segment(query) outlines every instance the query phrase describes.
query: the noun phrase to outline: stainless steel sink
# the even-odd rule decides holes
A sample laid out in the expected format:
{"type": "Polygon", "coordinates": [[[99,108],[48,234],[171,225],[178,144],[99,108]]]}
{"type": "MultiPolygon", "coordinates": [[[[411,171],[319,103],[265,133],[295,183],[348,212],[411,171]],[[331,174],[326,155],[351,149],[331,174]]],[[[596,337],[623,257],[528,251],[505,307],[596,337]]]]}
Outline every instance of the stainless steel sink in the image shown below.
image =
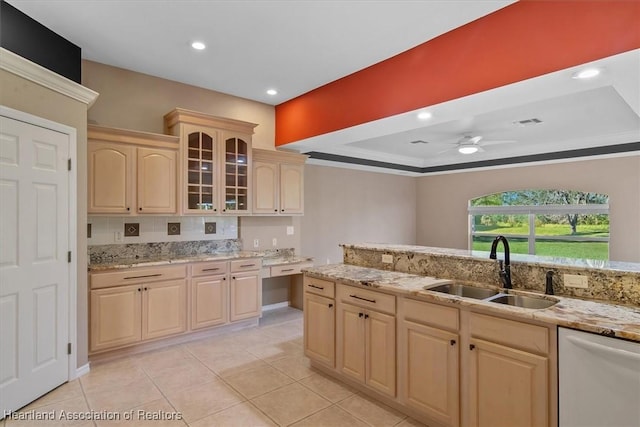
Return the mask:
{"type": "Polygon", "coordinates": [[[523,308],[532,309],[542,309],[550,307],[556,304],[558,302],[551,300],[542,298],[520,295],[513,295],[510,294],[506,295],[502,295],[496,298],[489,299],[488,301],[495,303],[508,305],[515,306],[523,308]]]}
{"type": "Polygon", "coordinates": [[[498,294],[496,290],[453,283],[430,287],[428,286],[424,288],[426,290],[450,294],[450,295],[454,295],[476,299],[485,299],[498,294]]]}

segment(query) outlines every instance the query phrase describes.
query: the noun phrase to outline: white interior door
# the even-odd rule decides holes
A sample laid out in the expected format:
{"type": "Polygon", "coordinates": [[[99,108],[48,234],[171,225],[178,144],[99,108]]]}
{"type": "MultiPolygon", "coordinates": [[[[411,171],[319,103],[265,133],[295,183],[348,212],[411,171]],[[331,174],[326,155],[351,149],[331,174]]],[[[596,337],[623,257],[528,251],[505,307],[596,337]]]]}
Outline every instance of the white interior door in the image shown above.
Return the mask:
{"type": "Polygon", "coordinates": [[[0,366],[0,415],[18,409],[69,379],[69,356],[66,351],[69,340],[69,319],[70,265],[67,257],[70,246],[69,222],[70,214],[69,174],[67,166],[71,142],[69,135],[9,118],[0,115],[0,366]]]}

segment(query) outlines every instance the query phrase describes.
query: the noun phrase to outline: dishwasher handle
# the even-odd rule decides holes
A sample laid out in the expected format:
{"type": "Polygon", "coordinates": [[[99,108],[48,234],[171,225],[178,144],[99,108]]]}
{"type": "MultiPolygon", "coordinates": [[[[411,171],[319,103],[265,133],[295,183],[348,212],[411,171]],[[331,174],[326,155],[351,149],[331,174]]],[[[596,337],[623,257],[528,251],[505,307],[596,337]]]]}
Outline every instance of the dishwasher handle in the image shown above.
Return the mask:
{"type": "Polygon", "coordinates": [[[566,339],[576,346],[586,350],[595,352],[606,357],[615,357],[624,362],[633,362],[634,366],[629,367],[636,372],[640,366],[640,354],[622,349],[615,348],[604,345],[573,336],[568,336],[566,339]]]}

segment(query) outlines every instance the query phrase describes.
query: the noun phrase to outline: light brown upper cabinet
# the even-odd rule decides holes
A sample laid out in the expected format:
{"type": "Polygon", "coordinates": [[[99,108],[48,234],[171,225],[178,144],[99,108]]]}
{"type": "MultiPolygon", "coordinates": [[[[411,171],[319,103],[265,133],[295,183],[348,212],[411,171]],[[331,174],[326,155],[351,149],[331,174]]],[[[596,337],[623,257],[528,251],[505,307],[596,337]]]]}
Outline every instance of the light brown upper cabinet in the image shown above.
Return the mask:
{"type": "Polygon", "coordinates": [[[177,214],[177,172],[178,138],[170,136],[91,125],[88,125],[88,214],[177,214]]]}
{"type": "Polygon", "coordinates": [[[269,150],[253,149],[253,213],[268,215],[296,215],[304,213],[304,163],[307,156],[293,153],[269,150]]]}
{"type": "Polygon", "coordinates": [[[164,116],[166,133],[180,137],[180,156],[183,172],[179,175],[178,183],[183,195],[181,205],[183,214],[202,214],[205,210],[220,214],[242,215],[251,213],[252,137],[256,124],[230,119],[217,117],[180,108],[176,108],[164,116]]]}

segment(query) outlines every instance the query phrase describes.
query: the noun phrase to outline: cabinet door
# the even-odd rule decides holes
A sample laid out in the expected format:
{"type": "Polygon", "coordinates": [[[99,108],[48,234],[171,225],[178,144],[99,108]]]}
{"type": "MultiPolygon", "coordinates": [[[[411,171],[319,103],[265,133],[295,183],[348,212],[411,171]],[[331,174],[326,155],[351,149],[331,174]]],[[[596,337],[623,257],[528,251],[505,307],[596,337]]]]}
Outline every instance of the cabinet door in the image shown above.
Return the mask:
{"type": "Polygon", "coordinates": [[[234,321],[261,316],[262,293],[261,286],[261,281],[257,272],[253,273],[233,273],[230,285],[230,320],[234,321]]]}
{"type": "Polygon", "coordinates": [[[549,425],[548,402],[548,358],[477,339],[470,339],[469,393],[470,399],[468,407],[470,425],[481,427],[536,427],[549,425]]]}
{"type": "Polygon", "coordinates": [[[150,148],[137,148],[137,187],[138,213],[142,214],[149,213],[176,213],[176,209],[177,205],[176,200],[176,182],[177,176],[176,171],[177,155],[176,151],[168,149],[150,148]]]}
{"type": "Polygon", "coordinates": [[[159,282],[143,286],[142,321],[142,339],[148,339],[156,338],[179,333],[186,331],[186,280],[175,280],[173,281],[159,282]]]}
{"type": "Polygon", "coordinates": [[[278,165],[275,163],[260,161],[254,161],[253,164],[253,213],[260,214],[277,214],[279,210],[279,199],[278,195],[279,189],[278,165]]]}
{"type": "Polygon", "coordinates": [[[302,214],[304,211],[304,165],[284,164],[280,164],[280,212],[283,214],[302,214]]]}
{"type": "Polygon", "coordinates": [[[183,182],[184,205],[182,210],[186,213],[193,213],[202,214],[207,212],[218,212],[218,173],[219,169],[218,162],[217,132],[212,129],[204,129],[193,126],[184,126],[182,133],[183,145],[183,165],[184,169],[183,182]]]}
{"type": "Polygon", "coordinates": [[[133,198],[134,188],[133,176],[135,148],[131,146],[90,141],[88,142],[88,213],[102,213],[109,214],[113,213],[124,214],[130,213],[135,207],[133,198]]]}
{"type": "Polygon", "coordinates": [[[404,358],[400,374],[404,380],[404,388],[401,392],[403,403],[439,421],[444,425],[455,426],[459,425],[459,338],[457,334],[404,320],[402,324],[402,341],[399,346],[399,357],[404,358]]]}
{"type": "Polygon", "coordinates": [[[236,135],[226,134],[223,146],[222,179],[222,212],[229,214],[251,213],[251,196],[250,192],[251,172],[251,148],[250,137],[246,135],[236,135]]]}
{"type": "Polygon", "coordinates": [[[304,348],[306,356],[333,368],[335,365],[335,301],[331,299],[311,294],[305,292],[303,313],[304,315],[304,348]]]}
{"type": "Polygon", "coordinates": [[[197,329],[227,323],[228,319],[227,301],[228,289],[228,282],[225,275],[217,275],[219,276],[204,277],[191,280],[191,296],[192,300],[191,309],[192,316],[191,321],[191,329],[197,329]]]}
{"type": "Polygon", "coordinates": [[[141,285],[133,285],[94,290],[90,291],[90,334],[90,351],[94,352],[137,342],[141,340],[141,285]]]}
{"type": "Polygon", "coordinates": [[[387,395],[394,397],[396,393],[396,332],[395,317],[390,315],[380,313],[373,311],[366,311],[364,316],[365,320],[366,364],[365,368],[367,385],[387,395]]]}
{"type": "Polygon", "coordinates": [[[348,304],[338,303],[337,318],[336,345],[338,370],[342,373],[361,382],[365,383],[365,343],[364,310],[358,307],[348,304]]]}

